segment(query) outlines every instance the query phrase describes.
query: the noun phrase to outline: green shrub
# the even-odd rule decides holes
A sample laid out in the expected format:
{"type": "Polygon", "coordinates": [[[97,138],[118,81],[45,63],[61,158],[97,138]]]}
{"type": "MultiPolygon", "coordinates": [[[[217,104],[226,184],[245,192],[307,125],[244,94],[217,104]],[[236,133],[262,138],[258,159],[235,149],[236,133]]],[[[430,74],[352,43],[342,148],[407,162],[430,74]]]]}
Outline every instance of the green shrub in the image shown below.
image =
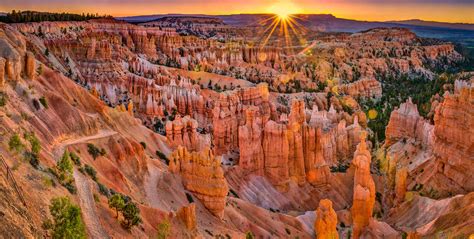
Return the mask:
{"type": "Polygon", "coordinates": [[[25,139],[30,142],[31,146],[31,149],[32,153],[38,155],[40,153],[41,149],[41,145],[39,140],[34,133],[25,133],[24,136],[25,139]]]}
{"type": "Polygon", "coordinates": [[[11,151],[13,150],[19,153],[24,149],[24,146],[18,134],[15,134],[10,138],[9,143],[9,150],[11,151]]]}
{"type": "Polygon", "coordinates": [[[47,100],[43,95],[39,100],[42,105],[43,105],[47,110],[49,107],[47,100]]]}
{"type": "Polygon", "coordinates": [[[139,143],[142,145],[143,149],[146,149],[147,147],[146,143],[142,141],[142,142],[139,143]]]}
{"type": "Polygon", "coordinates": [[[85,164],[84,169],[87,174],[95,181],[97,181],[97,173],[95,169],[89,165],[87,164],[85,164]]]}
{"type": "Polygon", "coordinates": [[[4,92],[0,92],[0,107],[4,107],[7,103],[8,99],[8,97],[4,92]]]}
{"type": "Polygon", "coordinates": [[[186,192],[186,196],[189,203],[193,203],[194,201],[194,200],[191,194],[190,194],[186,192]]]}
{"type": "Polygon", "coordinates": [[[70,157],[72,161],[73,161],[75,165],[80,166],[81,166],[81,163],[80,158],[76,153],[72,152],[70,152],[70,157]]]}
{"type": "Polygon", "coordinates": [[[38,169],[39,165],[39,160],[37,154],[32,153],[27,151],[28,152],[24,152],[24,159],[30,163],[35,169],[38,169]]]}
{"type": "Polygon", "coordinates": [[[51,199],[51,204],[49,208],[54,222],[52,223],[46,223],[45,227],[52,229],[52,237],[56,239],[62,238],[66,238],[79,239],[86,238],[86,234],[84,225],[82,220],[80,207],[75,205],[70,202],[69,198],[65,197],[60,197],[51,199]]]}
{"type": "Polygon", "coordinates": [[[140,216],[140,210],[136,204],[132,202],[128,202],[124,207],[122,211],[123,216],[125,220],[123,223],[124,227],[128,229],[141,223],[142,221],[141,217],[140,216]]]}
{"type": "Polygon", "coordinates": [[[69,151],[65,150],[62,157],[61,158],[58,162],[57,165],[58,169],[63,173],[65,173],[69,175],[72,174],[73,170],[73,165],[71,160],[70,159],[69,151]]]}
{"type": "Polygon", "coordinates": [[[93,157],[94,161],[95,160],[100,156],[102,156],[106,155],[106,153],[105,149],[102,148],[100,149],[93,144],[89,143],[90,144],[87,144],[89,154],[93,157]]]}
{"type": "Polygon", "coordinates": [[[76,194],[77,192],[77,188],[74,186],[73,181],[68,181],[68,182],[61,184],[72,194],[76,194]]]}
{"type": "Polygon", "coordinates": [[[110,197],[110,193],[111,194],[109,189],[104,185],[98,182],[97,183],[99,190],[99,192],[103,195],[107,197],[110,197]]]}
{"type": "Polygon", "coordinates": [[[162,151],[157,150],[156,153],[156,154],[160,159],[164,160],[167,165],[169,165],[169,160],[166,155],[161,152],[162,151]]]}
{"type": "Polygon", "coordinates": [[[168,219],[166,217],[163,221],[158,224],[158,234],[157,238],[160,239],[164,239],[168,238],[170,233],[171,225],[168,219]]]}
{"type": "Polygon", "coordinates": [[[125,202],[121,194],[116,194],[114,195],[108,199],[108,203],[110,208],[112,208],[116,210],[116,217],[117,219],[119,215],[119,211],[122,211],[125,206],[125,202]]]}

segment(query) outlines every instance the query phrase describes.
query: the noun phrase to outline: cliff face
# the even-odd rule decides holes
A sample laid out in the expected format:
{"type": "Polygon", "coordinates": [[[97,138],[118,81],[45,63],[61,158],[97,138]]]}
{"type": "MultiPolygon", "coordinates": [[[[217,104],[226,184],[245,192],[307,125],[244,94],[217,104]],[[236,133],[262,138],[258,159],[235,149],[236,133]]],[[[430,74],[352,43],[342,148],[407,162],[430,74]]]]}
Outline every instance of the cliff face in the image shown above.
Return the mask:
{"type": "Polygon", "coordinates": [[[224,214],[224,210],[228,188],[223,171],[220,165],[220,160],[218,157],[214,157],[213,153],[208,148],[198,152],[189,152],[186,148],[179,146],[171,155],[169,168],[171,172],[181,175],[184,187],[195,195],[205,206],[209,211],[219,218],[223,218],[224,214]]]}
{"type": "Polygon", "coordinates": [[[434,152],[440,159],[438,171],[454,182],[466,191],[470,191],[474,190],[474,179],[469,173],[469,169],[474,166],[474,93],[473,81],[469,82],[456,81],[455,85],[455,90],[454,94],[445,95],[444,101],[437,107],[434,120],[434,133],[435,137],[434,152]]]}
{"type": "Polygon", "coordinates": [[[191,151],[199,151],[203,149],[206,145],[206,139],[201,136],[197,131],[198,124],[197,121],[187,116],[183,118],[179,116],[173,121],[168,121],[165,126],[166,130],[166,136],[169,142],[172,147],[184,146],[191,151]]]}
{"type": "Polygon", "coordinates": [[[466,173],[468,168],[472,166],[472,140],[471,136],[472,126],[472,88],[471,83],[463,81],[456,81],[454,93],[445,93],[444,98],[440,103],[435,104],[434,126],[419,115],[416,106],[409,100],[400,106],[398,110],[393,111],[386,131],[387,139],[385,146],[388,150],[382,162],[382,167],[387,173],[389,186],[393,189],[398,202],[403,201],[404,192],[408,189],[413,188],[432,197],[446,197],[452,194],[472,191],[474,182],[466,173]]]}
{"type": "Polygon", "coordinates": [[[330,173],[329,167],[336,164],[340,161],[346,161],[348,156],[353,152],[359,140],[357,135],[363,130],[358,123],[357,116],[354,116],[352,125],[347,126],[342,113],[337,113],[332,107],[329,111],[318,111],[316,104],[311,114],[307,114],[304,101],[300,100],[292,100],[289,116],[282,115],[280,121],[269,120],[261,126],[262,118],[255,117],[252,108],[246,110],[248,122],[239,128],[239,137],[240,153],[239,166],[250,173],[254,173],[267,176],[271,182],[281,190],[286,190],[288,183],[292,181],[301,184],[308,182],[314,185],[327,185],[330,173]]]}
{"type": "Polygon", "coordinates": [[[397,141],[403,139],[407,139],[412,138],[422,142],[423,144],[427,145],[431,145],[433,142],[433,126],[429,122],[425,120],[419,115],[418,110],[416,105],[412,103],[410,98],[407,102],[400,105],[399,109],[395,110],[391,113],[389,124],[387,126],[386,130],[387,140],[387,144],[392,144],[397,141]]]}

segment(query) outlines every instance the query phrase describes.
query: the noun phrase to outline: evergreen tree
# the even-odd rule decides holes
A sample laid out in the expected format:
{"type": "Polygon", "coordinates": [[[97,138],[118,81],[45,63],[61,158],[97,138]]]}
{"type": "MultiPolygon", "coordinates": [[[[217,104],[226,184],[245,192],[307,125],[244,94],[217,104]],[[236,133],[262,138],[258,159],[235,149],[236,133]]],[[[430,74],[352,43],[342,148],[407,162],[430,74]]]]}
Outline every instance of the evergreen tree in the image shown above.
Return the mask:
{"type": "Polygon", "coordinates": [[[61,239],[65,238],[78,239],[86,238],[86,234],[84,226],[81,215],[81,209],[75,205],[70,202],[69,198],[65,197],[59,197],[51,199],[50,212],[53,217],[54,223],[52,226],[52,237],[55,239],[61,239]]]}
{"type": "Polygon", "coordinates": [[[133,226],[135,226],[142,222],[140,215],[140,211],[138,207],[135,203],[131,202],[128,202],[124,207],[122,212],[125,219],[125,227],[129,229],[133,226]]]}
{"type": "Polygon", "coordinates": [[[118,218],[119,212],[119,211],[123,210],[124,206],[125,206],[125,202],[122,196],[123,195],[116,193],[118,194],[115,194],[111,197],[109,198],[108,203],[110,208],[114,208],[116,211],[116,218],[118,218]]]}

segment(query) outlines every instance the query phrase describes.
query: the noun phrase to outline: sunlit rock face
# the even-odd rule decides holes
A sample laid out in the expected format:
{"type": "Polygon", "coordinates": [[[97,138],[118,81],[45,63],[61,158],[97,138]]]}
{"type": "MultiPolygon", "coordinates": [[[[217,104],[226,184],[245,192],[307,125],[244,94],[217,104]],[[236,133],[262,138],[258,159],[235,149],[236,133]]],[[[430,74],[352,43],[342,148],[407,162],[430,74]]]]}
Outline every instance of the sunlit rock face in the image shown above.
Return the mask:
{"type": "Polygon", "coordinates": [[[473,181],[466,173],[467,168],[472,167],[472,141],[471,136],[472,102],[472,83],[464,81],[456,81],[453,93],[446,92],[441,102],[435,105],[434,124],[430,123],[418,114],[417,106],[409,100],[392,113],[386,132],[387,139],[385,146],[388,150],[381,167],[387,172],[388,182],[394,190],[396,201],[401,202],[405,191],[411,189],[415,189],[437,198],[459,193],[465,193],[471,191],[473,186],[473,181]]]}
{"type": "Polygon", "coordinates": [[[353,204],[351,208],[351,213],[354,227],[353,234],[353,238],[359,238],[365,229],[369,225],[369,221],[372,217],[372,214],[375,201],[375,184],[370,172],[371,155],[367,147],[365,140],[365,133],[361,133],[361,140],[354,155],[351,167],[354,167],[354,181],[353,204]]]}
{"type": "Polygon", "coordinates": [[[182,207],[177,211],[177,215],[179,219],[183,222],[188,230],[195,230],[197,226],[196,210],[196,206],[195,203],[191,203],[191,204],[182,207]]]}
{"type": "Polygon", "coordinates": [[[359,141],[358,136],[363,129],[358,123],[357,116],[354,116],[352,125],[347,126],[342,113],[338,113],[332,108],[328,111],[319,111],[316,105],[311,113],[307,112],[304,101],[294,99],[291,103],[289,115],[282,114],[280,120],[276,121],[272,120],[265,121],[260,117],[255,117],[255,107],[244,109],[247,113],[247,123],[239,127],[239,144],[240,153],[239,166],[249,173],[264,175],[276,186],[282,190],[286,190],[289,182],[294,182],[301,185],[306,182],[316,185],[327,185],[330,174],[330,166],[346,160],[348,155],[352,154],[359,141]]]}
{"type": "Polygon", "coordinates": [[[320,201],[320,202],[318,207],[316,211],[316,219],[314,227],[318,239],[338,239],[339,235],[336,229],[337,223],[337,215],[332,207],[332,203],[329,199],[324,199],[320,201]]]}
{"type": "Polygon", "coordinates": [[[416,105],[412,103],[411,98],[405,103],[401,104],[399,108],[391,113],[390,121],[386,129],[387,140],[387,144],[391,144],[399,140],[404,139],[413,138],[418,140],[427,145],[433,144],[433,128],[427,120],[423,119],[423,117],[419,115],[418,110],[416,105]]]}
{"type": "Polygon", "coordinates": [[[434,152],[440,159],[438,166],[438,171],[456,183],[457,186],[462,188],[466,191],[470,191],[474,190],[474,179],[469,173],[469,169],[474,166],[474,93],[474,88],[472,78],[471,82],[459,81],[455,82],[455,87],[454,94],[445,94],[445,100],[437,107],[434,119],[434,133],[435,137],[434,152]]]}
{"type": "Polygon", "coordinates": [[[171,154],[169,170],[182,176],[184,187],[195,195],[205,206],[211,213],[220,218],[224,217],[224,210],[228,188],[223,171],[220,165],[220,158],[214,156],[212,152],[207,148],[202,151],[196,152],[195,151],[191,152],[185,148],[180,146],[171,154]]]}

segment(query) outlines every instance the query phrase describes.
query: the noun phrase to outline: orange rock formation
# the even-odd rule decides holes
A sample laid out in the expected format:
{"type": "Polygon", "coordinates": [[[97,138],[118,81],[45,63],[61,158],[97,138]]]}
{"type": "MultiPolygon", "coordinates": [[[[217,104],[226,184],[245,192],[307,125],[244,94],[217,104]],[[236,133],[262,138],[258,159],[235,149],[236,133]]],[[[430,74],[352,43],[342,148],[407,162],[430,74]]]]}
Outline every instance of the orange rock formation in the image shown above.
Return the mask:
{"type": "Polygon", "coordinates": [[[212,152],[207,148],[199,152],[189,152],[186,148],[179,146],[171,155],[169,168],[171,172],[180,174],[183,180],[183,184],[185,188],[193,193],[206,207],[209,211],[218,217],[222,218],[224,215],[224,210],[228,188],[223,171],[220,165],[220,158],[214,156],[212,152]]]}
{"type": "Polygon", "coordinates": [[[320,201],[320,202],[318,207],[316,211],[316,219],[314,227],[318,239],[338,239],[339,235],[336,229],[337,223],[337,215],[332,207],[332,203],[329,199],[324,199],[320,201]]]}
{"type": "Polygon", "coordinates": [[[375,184],[370,173],[371,154],[369,153],[365,140],[366,134],[365,132],[360,135],[361,140],[354,155],[351,167],[354,167],[354,181],[353,204],[351,210],[353,225],[353,238],[359,238],[364,230],[369,224],[369,220],[371,219],[375,200],[375,184]]]}

